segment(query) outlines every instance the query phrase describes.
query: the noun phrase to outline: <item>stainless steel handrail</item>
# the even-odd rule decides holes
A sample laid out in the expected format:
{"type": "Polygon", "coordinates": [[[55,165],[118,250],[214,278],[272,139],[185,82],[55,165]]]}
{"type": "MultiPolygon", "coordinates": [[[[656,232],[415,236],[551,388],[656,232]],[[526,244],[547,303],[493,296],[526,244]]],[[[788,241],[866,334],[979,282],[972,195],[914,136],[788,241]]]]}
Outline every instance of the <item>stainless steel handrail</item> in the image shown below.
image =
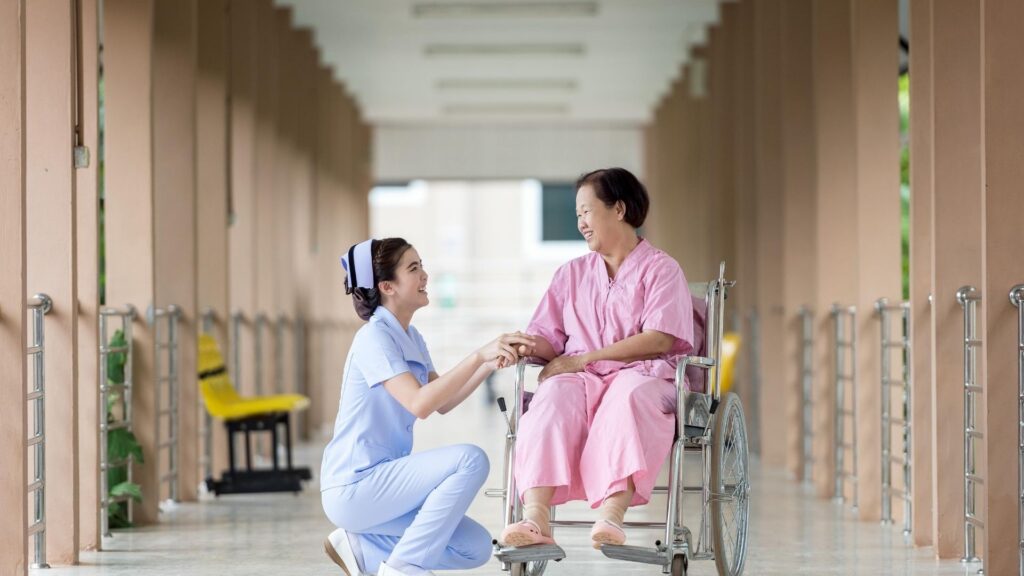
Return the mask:
{"type": "Polygon", "coordinates": [[[109,508],[112,503],[126,502],[128,520],[133,521],[133,499],[129,496],[110,497],[108,481],[108,470],[117,467],[126,467],[127,482],[133,482],[133,459],[130,453],[127,458],[118,462],[111,462],[108,458],[108,438],[109,430],[115,427],[132,431],[133,427],[132,395],[133,357],[133,322],[137,315],[136,309],[130,304],[121,309],[107,307],[101,308],[99,313],[100,417],[99,475],[100,495],[100,532],[105,537],[111,536],[109,525],[109,508]],[[109,382],[108,365],[109,356],[116,353],[125,354],[124,381],[120,385],[109,382]],[[121,390],[123,407],[121,421],[110,423],[109,400],[110,393],[117,389],[121,390]],[[119,348],[110,346],[109,321],[111,317],[120,319],[126,346],[119,348]]]}
{"type": "Polygon", "coordinates": [[[814,348],[813,333],[813,321],[814,315],[808,306],[802,306],[799,311],[799,316],[801,324],[801,362],[800,375],[802,391],[802,480],[809,483],[813,478],[814,459],[813,450],[813,355],[814,348]]]}
{"type": "Polygon", "coordinates": [[[966,563],[976,563],[981,561],[976,554],[976,529],[984,529],[984,522],[978,515],[976,503],[976,487],[983,481],[977,473],[974,439],[983,440],[985,435],[977,427],[976,402],[976,395],[981,394],[984,388],[977,380],[977,350],[983,342],[977,335],[977,303],[981,301],[981,293],[972,286],[967,285],[957,290],[955,298],[963,309],[963,360],[964,394],[964,554],[960,561],[966,563]]]}
{"type": "Polygon", "coordinates": [[[241,382],[240,359],[241,325],[246,322],[246,317],[244,313],[239,310],[231,314],[231,375],[233,382],[237,383],[241,382]]]}
{"type": "Polygon", "coordinates": [[[1018,309],[1017,325],[1018,329],[1017,353],[1018,359],[1018,493],[1019,497],[1018,508],[1019,576],[1024,576],[1024,284],[1018,284],[1011,288],[1009,295],[1010,302],[1018,309]]]}
{"type": "Polygon", "coordinates": [[[256,395],[259,396],[263,394],[263,329],[268,321],[267,315],[263,313],[257,313],[254,318],[254,325],[253,329],[254,335],[254,356],[255,360],[254,373],[254,390],[256,395]]]}
{"type": "Polygon", "coordinates": [[[882,524],[892,524],[892,496],[903,499],[904,505],[904,535],[908,536],[912,529],[911,452],[912,418],[911,404],[910,339],[909,324],[910,304],[905,301],[893,304],[883,297],[874,304],[880,320],[881,386],[881,440],[882,524]],[[900,425],[902,435],[902,454],[899,458],[892,456],[892,428],[894,424],[900,425]],[[895,385],[900,387],[902,394],[901,418],[892,419],[892,389],[895,385]],[[892,352],[895,348],[900,350],[902,364],[901,379],[892,379],[892,352]],[[903,490],[895,490],[892,486],[892,464],[901,464],[904,484],[903,490]],[[899,312],[901,331],[900,340],[893,340],[891,333],[891,312],[899,312]]]}
{"type": "Polygon", "coordinates": [[[273,326],[274,336],[274,390],[276,394],[280,394],[284,393],[285,387],[284,355],[285,341],[285,332],[287,327],[291,325],[291,322],[285,315],[281,314],[276,319],[273,326]]]}
{"type": "MultiPolygon", "coordinates": [[[[203,449],[200,458],[200,467],[202,471],[202,476],[204,480],[213,478],[213,444],[212,437],[213,421],[209,411],[206,407],[202,394],[199,394],[198,402],[202,416],[200,422],[201,428],[200,432],[203,443],[203,449]]],[[[201,313],[201,329],[204,334],[213,336],[213,329],[218,317],[216,311],[210,307],[205,307],[201,313]]],[[[205,490],[206,482],[200,482],[200,491],[205,490]]]]}
{"type": "Polygon", "coordinates": [[[856,512],[858,508],[857,445],[857,396],[856,391],[857,369],[857,343],[856,318],[857,310],[855,306],[841,306],[835,302],[830,311],[833,320],[835,344],[834,353],[834,379],[836,394],[835,419],[835,499],[840,502],[845,501],[845,488],[847,480],[853,486],[852,509],[856,512]],[[846,410],[846,383],[849,383],[851,402],[850,410],[846,410]],[[848,444],[845,437],[847,417],[851,423],[851,438],[848,444]],[[846,470],[846,458],[848,450],[851,457],[850,471],[846,470]]]}
{"type": "Polygon", "coordinates": [[[179,418],[178,341],[177,332],[181,312],[180,308],[172,304],[163,309],[150,306],[147,317],[154,330],[154,374],[156,382],[155,407],[157,469],[162,461],[161,452],[166,448],[168,456],[168,468],[166,472],[158,475],[158,485],[168,484],[168,503],[179,502],[178,456],[179,440],[179,418]],[[162,419],[165,415],[168,419],[168,433],[165,439],[162,433],[162,419]],[[165,319],[167,326],[165,339],[161,339],[160,321],[165,319]],[[166,376],[162,372],[164,368],[163,351],[167,351],[166,376]],[[163,407],[163,398],[165,389],[167,394],[167,408],[163,407]]]}
{"type": "Polygon", "coordinates": [[[45,329],[44,316],[52,311],[52,300],[47,294],[39,293],[28,299],[26,309],[32,316],[32,325],[31,341],[26,352],[33,362],[33,385],[32,392],[27,394],[25,400],[33,406],[33,435],[26,438],[25,448],[34,450],[32,482],[28,483],[26,497],[31,496],[33,500],[33,514],[32,521],[26,528],[26,534],[34,537],[34,554],[31,568],[49,568],[46,558],[46,531],[45,498],[46,479],[45,458],[45,329]]]}

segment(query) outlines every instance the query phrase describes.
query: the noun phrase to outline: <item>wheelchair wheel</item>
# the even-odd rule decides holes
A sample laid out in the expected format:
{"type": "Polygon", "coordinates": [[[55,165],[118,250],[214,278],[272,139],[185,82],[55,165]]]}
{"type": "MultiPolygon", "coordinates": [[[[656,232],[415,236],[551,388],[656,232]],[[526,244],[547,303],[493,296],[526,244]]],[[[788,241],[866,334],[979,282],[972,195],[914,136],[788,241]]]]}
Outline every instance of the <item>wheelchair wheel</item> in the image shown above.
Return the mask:
{"type": "Polygon", "coordinates": [[[534,561],[523,563],[516,563],[511,565],[511,576],[542,576],[548,563],[545,559],[540,561],[534,561]]]}
{"type": "Polygon", "coordinates": [[[746,556],[749,509],[749,486],[748,445],[743,412],[741,402],[735,394],[729,393],[717,409],[712,434],[712,452],[710,476],[710,516],[715,560],[718,572],[721,576],[739,576],[743,570],[746,556]]]}

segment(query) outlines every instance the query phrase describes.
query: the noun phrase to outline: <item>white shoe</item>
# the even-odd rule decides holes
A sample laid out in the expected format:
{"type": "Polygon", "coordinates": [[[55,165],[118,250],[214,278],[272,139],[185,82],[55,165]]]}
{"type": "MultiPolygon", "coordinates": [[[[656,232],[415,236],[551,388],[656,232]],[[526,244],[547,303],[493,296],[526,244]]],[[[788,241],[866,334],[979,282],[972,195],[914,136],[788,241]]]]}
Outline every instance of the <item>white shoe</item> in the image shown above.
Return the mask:
{"type": "MultiPolygon", "coordinates": [[[[376,576],[408,576],[408,573],[393,567],[389,566],[386,562],[382,562],[380,565],[376,576]]],[[[434,576],[433,572],[425,570],[421,570],[416,574],[419,576],[434,576]]]]}
{"type": "Polygon", "coordinates": [[[352,548],[346,531],[339,528],[332,532],[324,541],[324,548],[326,553],[331,559],[336,564],[344,571],[347,576],[374,576],[364,571],[352,548]]]}

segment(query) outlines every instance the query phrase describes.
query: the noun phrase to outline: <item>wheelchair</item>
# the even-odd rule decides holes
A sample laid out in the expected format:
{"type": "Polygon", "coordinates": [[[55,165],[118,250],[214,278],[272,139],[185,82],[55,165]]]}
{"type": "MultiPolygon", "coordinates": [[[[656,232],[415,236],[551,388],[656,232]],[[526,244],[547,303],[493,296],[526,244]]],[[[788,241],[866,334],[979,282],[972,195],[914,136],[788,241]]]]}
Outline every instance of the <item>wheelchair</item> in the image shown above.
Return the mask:
{"type": "MultiPolygon", "coordinates": [[[[722,261],[717,278],[707,283],[690,283],[695,303],[706,307],[704,343],[692,355],[679,357],[675,380],[677,391],[677,429],[670,457],[668,486],[655,486],[653,494],[668,494],[665,522],[624,522],[624,528],[663,530],[663,535],[652,547],[603,544],[599,550],[609,558],[661,566],[663,575],[684,576],[691,560],[713,560],[720,576],[740,576],[746,560],[749,505],[748,441],[742,405],[738,396],[730,391],[723,394],[723,372],[730,378],[737,345],[735,337],[727,338],[723,348],[724,306],[727,292],[736,282],[725,280],[725,265],[722,261]],[[690,529],[683,525],[683,501],[686,496],[699,496],[703,511],[696,544],[690,529]],[[686,452],[699,454],[702,466],[700,486],[685,486],[683,480],[683,465],[686,452]],[[691,373],[703,377],[705,393],[688,391],[685,382],[688,366],[691,373]]],[[[514,465],[518,424],[533,394],[524,391],[526,359],[516,365],[514,395],[510,415],[502,397],[497,400],[508,424],[504,465],[504,488],[485,491],[486,496],[502,498],[505,525],[522,521],[523,508],[515,486],[514,465]]],[[[501,569],[515,576],[542,576],[549,561],[561,561],[566,555],[559,545],[537,545],[519,548],[502,546],[495,540],[494,555],[501,564],[501,569]]],[[[551,516],[552,532],[557,528],[589,528],[590,521],[558,520],[552,507],[551,516]]]]}

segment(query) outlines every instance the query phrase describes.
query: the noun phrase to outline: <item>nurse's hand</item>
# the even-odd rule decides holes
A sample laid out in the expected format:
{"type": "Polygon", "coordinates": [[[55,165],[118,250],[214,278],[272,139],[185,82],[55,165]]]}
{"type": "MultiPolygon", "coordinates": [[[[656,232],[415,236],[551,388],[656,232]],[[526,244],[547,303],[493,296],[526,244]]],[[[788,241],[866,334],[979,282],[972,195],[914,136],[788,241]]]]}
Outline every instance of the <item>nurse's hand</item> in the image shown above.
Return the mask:
{"type": "Polygon", "coordinates": [[[539,376],[539,381],[542,382],[551,377],[561,374],[584,372],[586,365],[586,361],[583,355],[569,356],[563,355],[555,358],[548,363],[542,370],[539,376]]]}
{"type": "Polygon", "coordinates": [[[514,334],[504,334],[480,348],[477,352],[479,360],[485,364],[493,362],[492,366],[497,369],[513,365],[518,361],[519,355],[517,352],[517,347],[524,346],[529,346],[532,350],[533,344],[532,337],[526,335],[514,334]]]}

